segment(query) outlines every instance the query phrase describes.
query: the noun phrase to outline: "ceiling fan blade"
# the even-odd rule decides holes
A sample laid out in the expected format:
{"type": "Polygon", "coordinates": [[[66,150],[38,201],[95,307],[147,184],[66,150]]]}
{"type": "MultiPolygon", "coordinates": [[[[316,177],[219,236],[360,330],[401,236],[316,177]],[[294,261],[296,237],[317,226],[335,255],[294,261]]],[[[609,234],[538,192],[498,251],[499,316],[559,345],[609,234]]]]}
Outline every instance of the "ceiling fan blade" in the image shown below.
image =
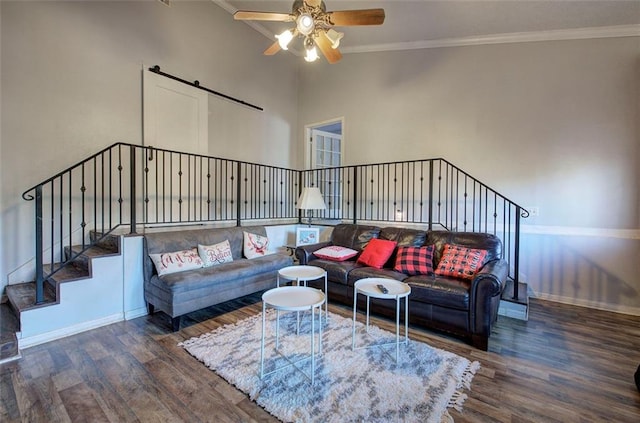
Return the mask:
{"type": "Polygon", "coordinates": [[[323,33],[314,38],[316,44],[322,53],[330,64],[333,64],[339,61],[342,57],[342,55],[338,49],[333,49],[329,40],[323,33]]]}
{"type": "Polygon", "coordinates": [[[247,20],[270,21],[276,21],[289,22],[293,21],[295,17],[293,15],[286,13],[265,12],[251,11],[243,11],[239,10],[234,13],[234,20],[247,20]]]}
{"type": "Polygon", "coordinates": [[[346,26],[369,25],[380,25],[384,22],[385,16],[384,9],[373,9],[351,10],[327,12],[331,23],[336,26],[346,26]]]}
{"type": "Polygon", "coordinates": [[[265,50],[263,54],[266,55],[273,55],[277,53],[281,50],[281,48],[278,41],[277,41],[270,46],[270,47],[265,50]]]}

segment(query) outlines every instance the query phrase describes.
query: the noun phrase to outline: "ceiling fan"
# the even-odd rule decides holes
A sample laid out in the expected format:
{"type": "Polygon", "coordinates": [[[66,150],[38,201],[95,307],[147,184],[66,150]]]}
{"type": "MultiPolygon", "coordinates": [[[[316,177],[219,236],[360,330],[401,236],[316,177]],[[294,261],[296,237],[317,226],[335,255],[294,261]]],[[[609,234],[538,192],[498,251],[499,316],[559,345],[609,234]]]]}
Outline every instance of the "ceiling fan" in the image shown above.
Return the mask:
{"type": "Polygon", "coordinates": [[[250,11],[236,11],[233,19],[240,20],[255,20],[264,21],[295,22],[295,27],[287,30],[276,36],[277,40],[274,44],[264,51],[264,55],[273,55],[282,49],[287,50],[290,42],[296,37],[302,37],[306,53],[305,61],[314,62],[318,57],[316,46],[318,47],[329,63],[333,64],[341,59],[342,55],[338,49],[339,44],[344,34],[335,30],[334,27],[345,26],[372,25],[380,25],[384,22],[385,16],[384,9],[370,9],[335,11],[327,11],[323,0],[294,0],[291,13],[285,13],[250,11]]]}

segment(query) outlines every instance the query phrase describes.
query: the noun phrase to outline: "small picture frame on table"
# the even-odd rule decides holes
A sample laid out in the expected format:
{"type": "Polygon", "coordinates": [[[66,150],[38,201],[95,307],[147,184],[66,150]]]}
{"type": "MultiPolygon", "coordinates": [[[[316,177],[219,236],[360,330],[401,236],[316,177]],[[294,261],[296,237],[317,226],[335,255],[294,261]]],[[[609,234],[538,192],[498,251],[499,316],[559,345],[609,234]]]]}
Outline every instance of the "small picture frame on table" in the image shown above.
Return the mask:
{"type": "Polygon", "coordinates": [[[314,244],[319,242],[319,228],[297,228],[296,235],[296,246],[300,246],[314,244]]]}

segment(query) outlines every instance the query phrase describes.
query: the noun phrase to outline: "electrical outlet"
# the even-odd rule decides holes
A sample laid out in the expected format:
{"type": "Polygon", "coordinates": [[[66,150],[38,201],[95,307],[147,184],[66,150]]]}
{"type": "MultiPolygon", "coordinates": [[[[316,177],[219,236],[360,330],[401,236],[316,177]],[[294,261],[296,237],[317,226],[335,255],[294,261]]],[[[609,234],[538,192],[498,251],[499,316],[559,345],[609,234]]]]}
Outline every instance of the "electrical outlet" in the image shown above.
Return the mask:
{"type": "Polygon", "coordinates": [[[528,207],[525,207],[525,209],[529,211],[529,216],[531,217],[535,217],[539,216],[539,207],[537,206],[532,206],[528,207]]]}

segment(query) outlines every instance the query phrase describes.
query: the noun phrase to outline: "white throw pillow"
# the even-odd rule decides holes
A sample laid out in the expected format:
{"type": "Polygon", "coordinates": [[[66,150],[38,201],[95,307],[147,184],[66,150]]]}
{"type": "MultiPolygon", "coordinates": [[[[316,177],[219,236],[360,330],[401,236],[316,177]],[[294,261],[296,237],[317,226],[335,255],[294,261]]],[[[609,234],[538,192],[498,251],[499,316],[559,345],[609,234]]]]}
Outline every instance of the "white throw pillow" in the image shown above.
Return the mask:
{"type": "Polygon", "coordinates": [[[272,253],[268,251],[268,245],[269,241],[268,238],[260,235],[244,232],[244,244],[243,242],[244,256],[248,259],[262,257],[272,253]]]}
{"type": "Polygon", "coordinates": [[[198,252],[203,262],[205,267],[208,267],[225,263],[232,262],[233,260],[232,253],[229,241],[225,239],[225,241],[212,245],[207,246],[198,244],[198,252]]]}
{"type": "Polygon", "coordinates": [[[161,276],[173,273],[190,270],[201,268],[204,266],[196,248],[186,250],[155,254],[149,254],[156,268],[158,275],[161,276]]]}
{"type": "Polygon", "coordinates": [[[357,251],[352,249],[340,246],[328,246],[320,249],[312,253],[316,256],[323,259],[335,261],[344,261],[349,259],[357,255],[358,253],[357,251]]]}

